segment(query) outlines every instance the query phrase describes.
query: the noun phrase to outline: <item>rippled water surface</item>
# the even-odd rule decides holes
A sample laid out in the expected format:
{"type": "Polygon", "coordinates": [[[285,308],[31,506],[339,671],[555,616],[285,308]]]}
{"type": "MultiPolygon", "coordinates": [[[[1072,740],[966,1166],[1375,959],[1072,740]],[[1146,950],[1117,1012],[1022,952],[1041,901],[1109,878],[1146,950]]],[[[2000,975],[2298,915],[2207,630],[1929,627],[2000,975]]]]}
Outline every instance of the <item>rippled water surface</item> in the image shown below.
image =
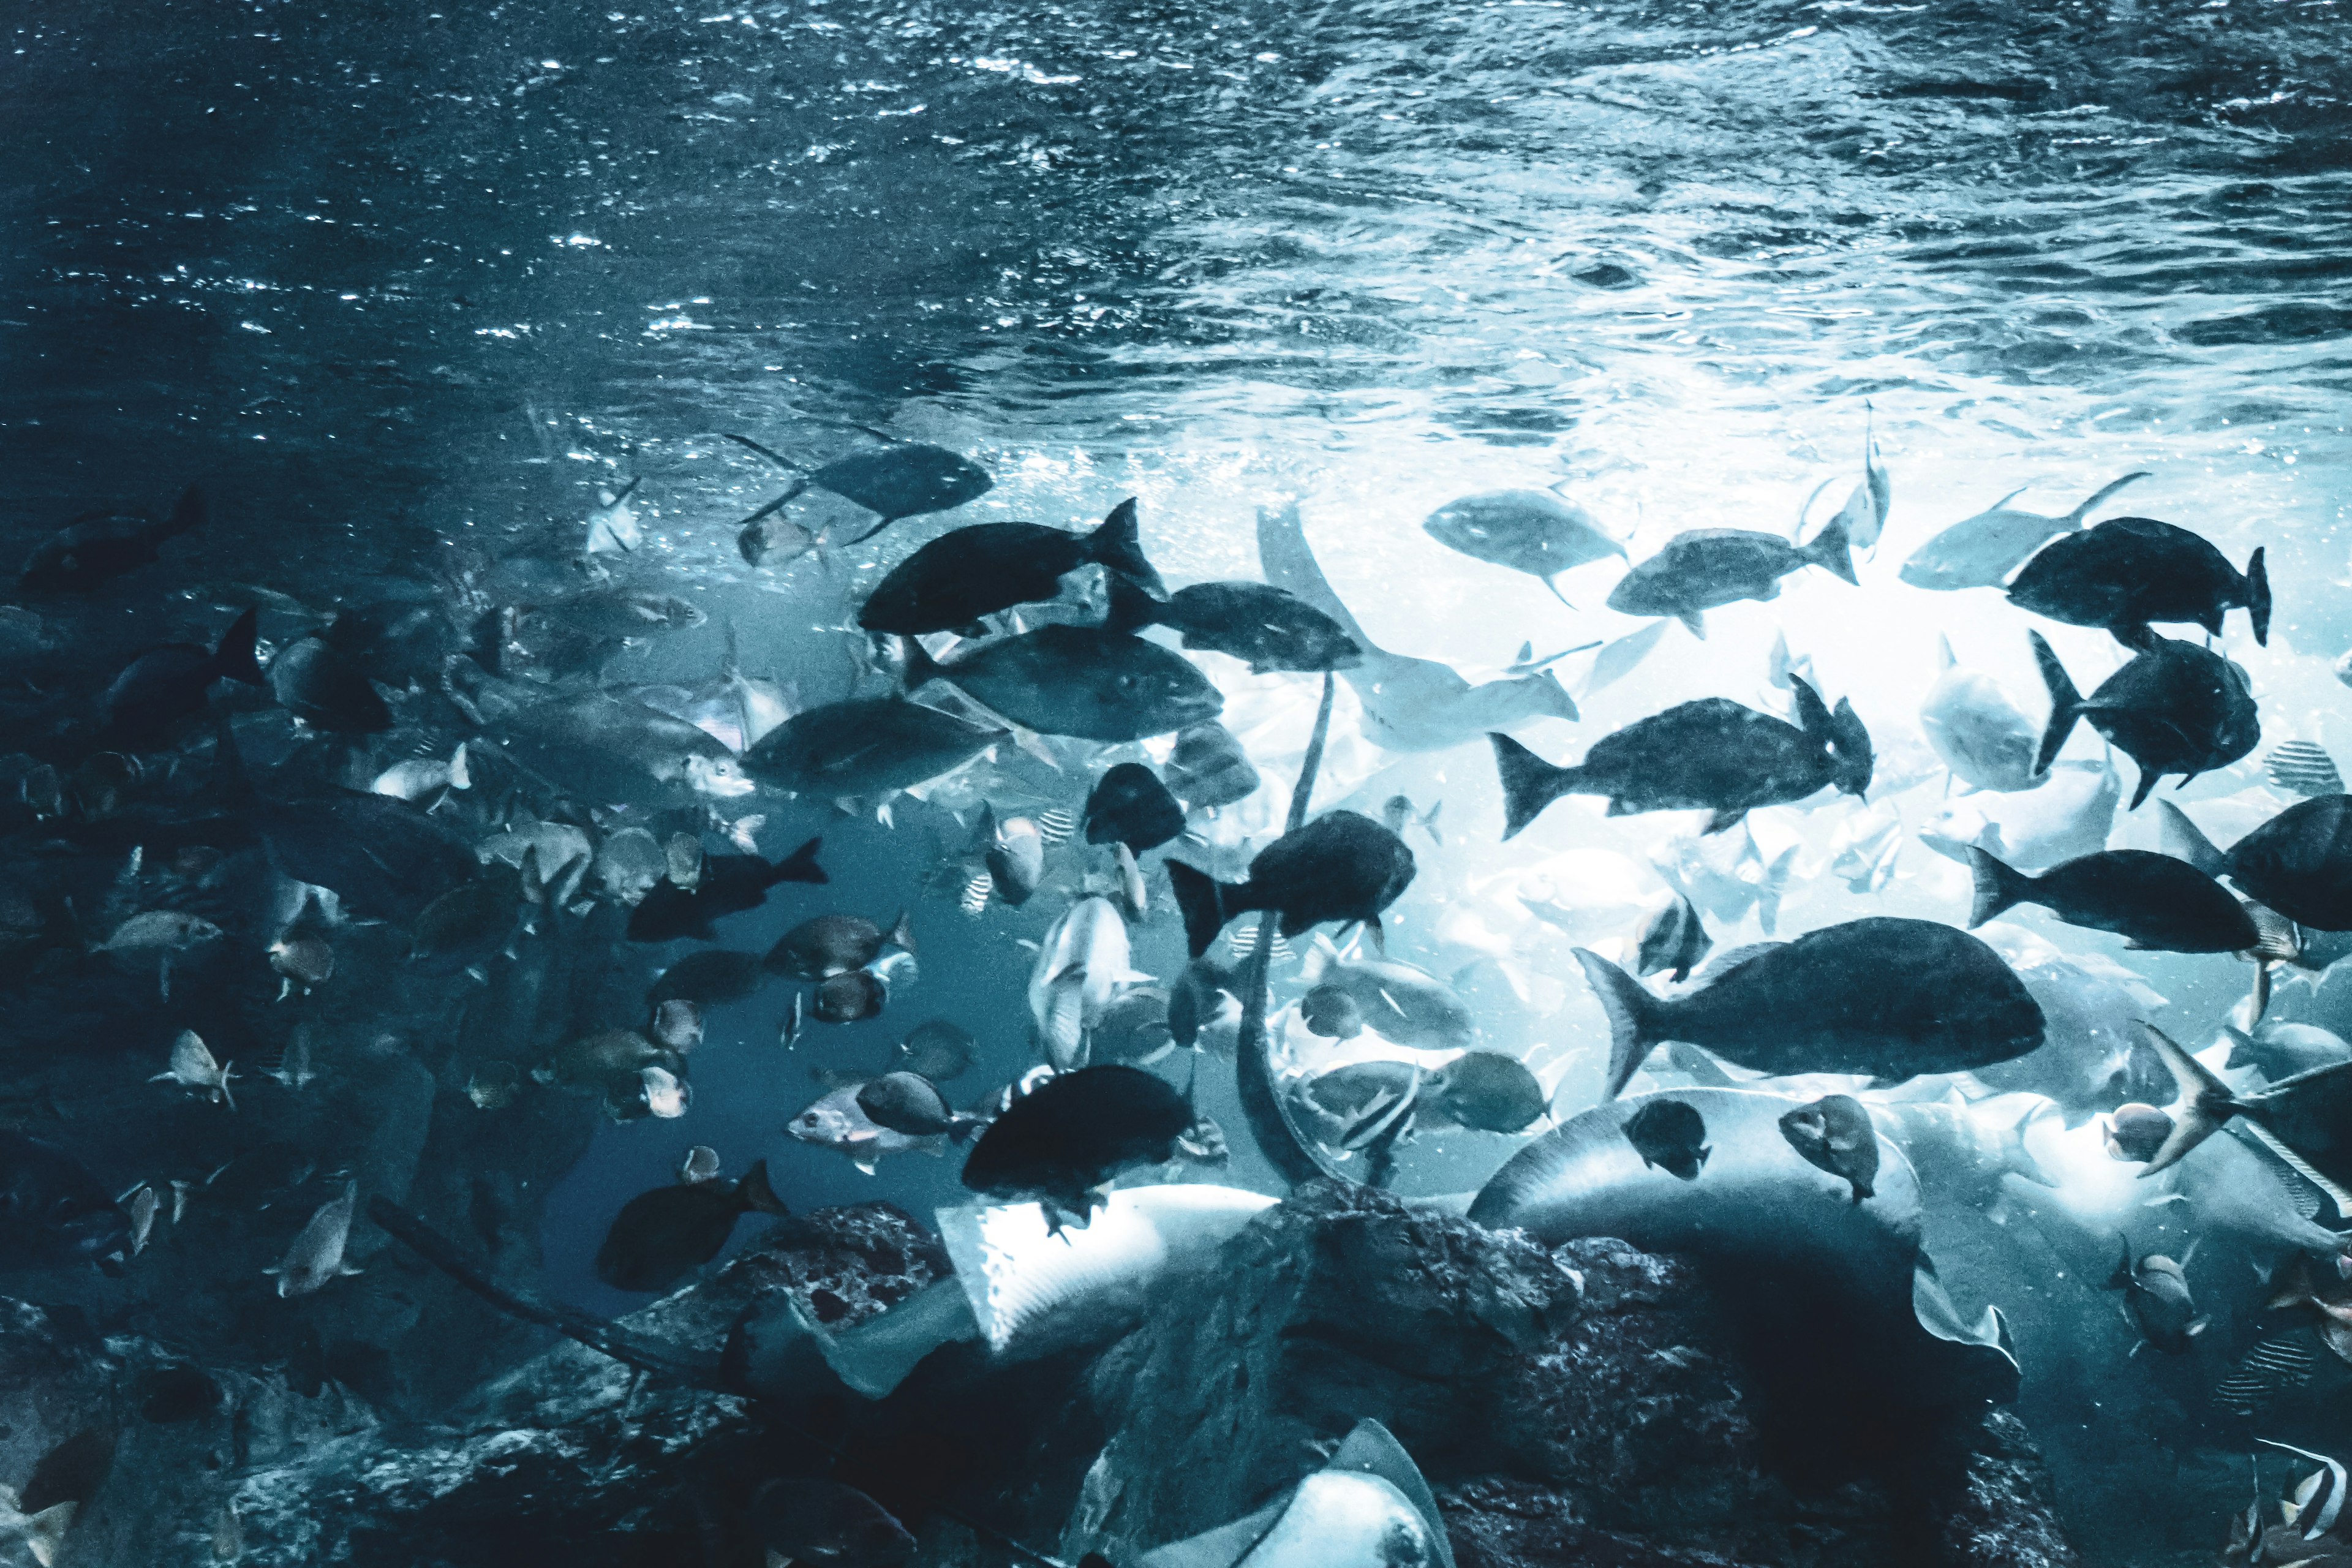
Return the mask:
{"type": "MultiPolygon", "coordinates": [[[[2352,641],[2345,509],[2352,500],[2352,70],[2335,0],[2067,4],[1046,4],[961,7],[846,0],[736,9],[29,1],[9,10],[1,60],[0,543],[13,552],[90,505],[156,506],[193,479],[215,497],[178,596],[110,595],[54,616],[96,673],[257,585],[315,606],[404,584],[422,595],[480,561],[539,555],[560,582],[598,487],[641,476],[650,573],[738,624],[751,661],[831,697],[842,599],[944,523],[924,519],[820,564],[753,571],[734,552],[734,525],[775,483],[723,430],[816,458],[868,445],[867,426],[971,451],[999,482],[956,518],[1085,521],[1135,493],[1153,557],[1175,579],[1252,572],[1255,508],[1294,497],[1337,588],[1383,645],[1480,669],[1633,628],[1602,608],[1612,566],[1542,584],[1444,552],[1417,525],[1433,507],[1466,490],[1560,482],[1644,552],[1688,526],[1790,527],[1824,480],[1842,498],[1874,419],[1895,500],[1863,591],[1807,573],[1775,604],[1736,605],[1538,742],[1549,755],[1687,695],[1753,696],[1776,631],[1891,738],[1936,670],[1937,636],[2034,690],[2018,618],[1992,599],[1902,588],[1894,568],[1927,534],[2015,489],[2051,513],[2136,468],[2133,509],[2198,527],[2235,560],[2266,542],[2281,608],[2269,650],[2231,645],[2264,693],[2266,733],[2352,745],[2331,663],[2352,641]]],[[[2213,1524],[2206,1504],[2155,1525],[2177,1436],[2105,1427],[2092,1403],[2113,1373],[2075,1377],[2036,1411],[2076,1529],[2104,1562],[2169,1562],[2213,1524]]],[[[674,1159],[603,1150],[551,1217],[550,1268],[580,1284],[597,1215],[674,1159]]],[[[1464,781],[1449,819],[1498,866],[1484,756],[1430,762],[1423,790],[1464,781]]],[[[712,637],[643,656],[644,679],[709,663],[712,637]]],[[[2171,981],[2220,1010],[2240,976],[2171,981]]],[[[2087,667],[2101,638],[2055,638],[2087,667]]]]}

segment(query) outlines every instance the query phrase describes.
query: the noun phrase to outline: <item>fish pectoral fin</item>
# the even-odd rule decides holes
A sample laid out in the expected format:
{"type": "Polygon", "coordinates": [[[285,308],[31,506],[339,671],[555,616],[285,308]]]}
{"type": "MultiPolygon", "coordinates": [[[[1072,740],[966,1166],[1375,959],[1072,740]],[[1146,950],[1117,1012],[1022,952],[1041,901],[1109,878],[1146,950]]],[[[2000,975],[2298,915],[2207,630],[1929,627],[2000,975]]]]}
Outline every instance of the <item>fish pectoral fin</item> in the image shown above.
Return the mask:
{"type": "Polygon", "coordinates": [[[870,1152],[850,1154],[851,1163],[865,1175],[871,1177],[877,1175],[877,1160],[876,1155],[870,1152]]]}
{"type": "Polygon", "coordinates": [[[340,1277],[355,1277],[363,1273],[363,1268],[345,1261],[339,1266],[338,1273],[340,1277]]]}
{"type": "Polygon", "coordinates": [[[1676,617],[1695,637],[1704,641],[1706,636],[1704,614],[1697,611],[1681,613],[1676,617]]]}

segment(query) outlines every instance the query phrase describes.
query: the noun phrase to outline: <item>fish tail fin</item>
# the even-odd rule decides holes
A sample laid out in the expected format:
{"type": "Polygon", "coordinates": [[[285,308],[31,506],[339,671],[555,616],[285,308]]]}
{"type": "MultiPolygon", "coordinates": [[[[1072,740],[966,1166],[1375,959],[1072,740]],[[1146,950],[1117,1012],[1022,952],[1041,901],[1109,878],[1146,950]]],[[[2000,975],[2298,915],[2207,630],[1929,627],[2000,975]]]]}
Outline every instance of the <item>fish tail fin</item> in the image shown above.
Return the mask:
{"type": "Polygon", "coordinates": [[[1612,1030],[1612,1047],[1605,1099],[1615,1100],[1662,1037],[1657,1030],[1659,1004],[1633,977],[1591,951],[1580,948],[1573,951],[1607,1016],[1612,1030]]]}
{"type": "Polygon", "coordinates": [[[917,952],[917,945],[911,923],[911,911],[901,910],[885,934],[885,943],[909,953],[917,952]]]}
{"type": "Polygon", "coordinates": [[[2082,712],[2084,700],[2054,653],[2037,631],[2028,633],[2037,665],[2050,698],[2051,710],[2041,742],[2034,772],[2046,773],[2052,762],[2071,733],[2082,712]]]}
{"type": "Polygon", "coordinates": [[[248,607],[224,634],[211,656],[215,675],[254,686],[264,685],[264,677],[256,658],[257,633],[257,610],[248,607]]]}
{"type": "Polygon", "coordinates": [[[1799,553],[1810,563],[1828,570],[1850,584],[1858,585],[1858,579],[1852,559],[1852,541],[1845,512],[1840,511],[1809,543],[1799,548],[1799,553]]]}
{"type": "Polygon", "coordinates": [[[204,525],[208,521],[208,510],[205,498],[200,487],[191,484],[178,497],[170,513],[158,526],[155,536],[158,540],[172,538],[193,531],[204,525]]]}
{"type": "Polygon", "coordinates": [[[1144,583],[1115,568],[1107,573],[1105,583],[1109,605],[1102,625],[1107,631],[1133,632],[1165,620],[1168,607],[1151,594],[1144,583]]]}
{"type": "Polygon", "coordinates": [[[1225,886],[1195,868],[1172,858],[1165,862],[1171,889],[1184,924],[1191,958],[1197,960],[1208,950],[1225,923],[1238,910],[1227,907],[1225,886]]]}
{"type": "Polygon", "coordinates": [[[2132,1251],[2127,1237],[2119,1237],[2121,1245],[2121,1260],[2105,1283],[2105,1288],[2110,1289],[2125,1289],[2132,1283],[2134,1274],[2132,1251]]]}
{"type": "Polygon", "coordinates": [[[2226,868],[2226,857],[2178,806],[2169,802],[2158,802],[2160,848],[2165,853],[2185,860],[2210,877],[2219,877],[2226,868]]]}
{"type": "Polygon", "coordinates": [[[746,1211],[761,1213],[777,1217],[788,1217],[791,1212],[775,1192],[766,1161],[762,1159],[752,1165],[739,1181],[737,1194],[746,1211]]]}
{"type": "Polygon", "coordinates": [[[917,637],[900,637],[894,639],[904,690],[910,693],[931,679],[942,678],[945,672],[917,637]]]}
{"type": "Polygon", "coordinates": [[[2148,471],[2135,471],[2114,481],[2095,491],[2063,518],[2055,520],[2070,531],[2081,529],[2089,513],[2114,493],[2140,479],[2149,477],[2148,471]]]}
{"type": "Polygon", "coordinates": [[[786,857],[774,863],[771,870],[771,882],[791,881],[821,884],[829,883],[829,876],[817,861],[824,838],[820,836],[807,840],[786,857]]]}
{"type": "Polygon", "coordinates": [[[2258,644],[2266,647],[2272,609],[2272,598],[2265,561],[2266,555],[2264,547],[2256,547],[2249,559],[2245,572],[2247,605],[2258,644]]]}
{"type": "Polygon", "coordinates": [[[2175,1114],[2173,1130],[2139,1173],[2143,1179],[2175,1164],[2243,1109],[2223,1083],[2188,1051],[2158,1029],[2143,1022],[2140,1028],[2172,1076],[2179,1092],[2180,1105],[2175,1114]]]}
{"type": "Polygon", "coordinates": [[[2231,1041],[2231,1052],[2224,1065],[2230,1071],[2259,1067],[2258,1055],[2260,1047],[2250,1033],[2232,1025],[2225,1024],[2221,1026],[2222,1033],[2231,1041]]]}
{"type": "Polygon", "coordinates": [[[1162,586],[1160,578],[1144,552],[1140,538],[1136,499],[1128,498],[1112,510],[1103,523],[1088,535],[1086,543],[1086,559],[1106,567],[1115,577],[1125,577],[1150,595],[1162,586]]]}
{"type": "Polygon", "coordinates": [[[1506,840],[1514,837],[1534,820],[1552,801],[1571,791],[1579,769],[1558,767],[1542,760],[1529,749],[1503,732],[1489,731],[1507,808],[1506,840]]]}
{"type": "Polygon", "coordinates": [[[2032,900],[2033,879],[2019,872],[1982,848],[1971,846],[1966,853],[1974,880],[1973,901],[1968,927],[1973,931],[2020,902],[2032,900]]]}
{"type": "Polygon", "coordinates": [[[1444,842],[1440,830],[1439,822],[1444,802],[1442,798],[1420,815],[1418,821],[1420,826],[1428,835],[1433,843],[1442,846],[1444,842]]]}
{"type": "Polygon", "coordinates": [[[215,751],[213,769],[201,794],[217,804],[239,805],[251,801],[254,792],[229,721],[226,714],[215,713],[215,751]]]}

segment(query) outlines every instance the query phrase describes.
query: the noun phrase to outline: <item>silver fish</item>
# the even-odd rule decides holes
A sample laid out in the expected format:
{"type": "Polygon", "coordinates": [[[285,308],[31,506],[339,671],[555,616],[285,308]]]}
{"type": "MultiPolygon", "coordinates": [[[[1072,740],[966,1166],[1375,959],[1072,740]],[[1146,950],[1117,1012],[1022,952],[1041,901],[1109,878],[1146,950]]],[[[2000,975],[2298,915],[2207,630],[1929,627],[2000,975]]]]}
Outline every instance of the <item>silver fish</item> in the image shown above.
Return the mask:
{"type": "Polygon", "coordinates": [[[362,1271],[346,1261],[345,1251],[356,1205],[357,1183],[347,1183],[343,1193],[317,1210],[297,1236],[279,1264],[263,1272],[276,1277],[278,1296],[284,1298],[310,1294],[339,1277],[356,1275],[362,1271]]]}
{"type": "Polygon", "coordinates": [[[1940,639],[1940,675],[1920,707],[1920,723],[1927,742],[1957,778],[1979,789],[2007,792],[2037,789],[2049,776],[2035,767],[2042,726],[2025,713],[1998,680],[1986,672],[1959,666],[1948,637],[1940,639]]]}
{"type": "Polygon", "coordinates": [[[875,1174],[878,1161],[887,1155],[913,1152],[940,1156],[947,1142],[944,1135],[915,1136],[896,1132],[875,1122],[861,1107],[857,1099],[863,1081],[837,1088],[803,1110],[783,1130],[795,1140],[844,1152],[856,1168],[867,1175],[875,1174]]]}
{"type": "Polygon", "coordinates": [[[153,1076],[147,1081],[173,1081],[188,1089],[202,1092],[208,1100],[236,1109],[230,1089],[232,1063],[217,1063],[204,1041],[193,1031],[183,1031],[173,1044],[167,1070],[153,1076]]]}
{"type": "Polygon", "coordinates": [[[2051,516],[2010,509],[2006,504],[2030,486],[2012,491],[1985,511],[1956,522],[1932,538],[1907,560],[1899,574],[1902,581],[1915,587],[1938,591],[1999,586],[2049,539],[2082,529],[2089,512],[2117,490],[2149,475],[2145,471],[2131,473],[2098,489],[2068,513],[2051,516]]]}

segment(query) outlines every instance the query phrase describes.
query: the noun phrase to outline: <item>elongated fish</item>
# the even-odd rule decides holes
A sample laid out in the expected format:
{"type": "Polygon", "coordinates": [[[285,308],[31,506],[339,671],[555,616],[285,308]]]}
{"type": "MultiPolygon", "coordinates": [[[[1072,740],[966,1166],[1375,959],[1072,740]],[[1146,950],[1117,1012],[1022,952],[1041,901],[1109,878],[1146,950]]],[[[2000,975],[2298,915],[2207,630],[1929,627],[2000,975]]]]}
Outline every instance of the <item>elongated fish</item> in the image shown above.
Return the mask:
{"type": "Polygon", "coordinates": [[[2068,513],[2052,516],[2010,509],[2007,504],[2028,487],[2020,487],[1985,511],[1956,522],[1933,537],[1908,559],[1899,574],[1902,581],[1915,587],[1938,591],[1999,586],[2051,538],[2080,530],[2088,513],[2118,489],[2148,476],[2145,471],[2129,474],[2098,489],[2068,513]]]}

